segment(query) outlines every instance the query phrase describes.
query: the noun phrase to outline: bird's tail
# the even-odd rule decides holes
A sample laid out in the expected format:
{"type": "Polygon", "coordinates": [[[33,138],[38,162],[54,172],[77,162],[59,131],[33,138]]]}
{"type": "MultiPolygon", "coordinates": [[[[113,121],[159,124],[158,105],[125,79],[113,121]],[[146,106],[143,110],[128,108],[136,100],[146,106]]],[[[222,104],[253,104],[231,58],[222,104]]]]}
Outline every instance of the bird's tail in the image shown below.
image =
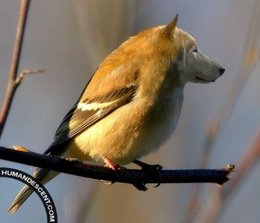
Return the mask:
{"type": "MultiPolygon", "coordinates": [[[[25,184],[17,195],[8,209],[8,213],[9,212],[13,214],[16,213],[16,212],[20,207],[29,197],[33,192],[33,189],[29,186],[25,184]]],[[[46,170],[47,169],[45,169],[38,168],[34,171],[33,176],[43,184],[45,184],[59,174],[58,172],[46,170]]]]}
{"type": "Polygon", "coordinates": [[[19,208],[27,199],[32,193],[33,191],[28,185],[24,185],[23,187],[17,195],[10,206],[8,210],[8,212],[12,213],[13,215],[19,208]]]}

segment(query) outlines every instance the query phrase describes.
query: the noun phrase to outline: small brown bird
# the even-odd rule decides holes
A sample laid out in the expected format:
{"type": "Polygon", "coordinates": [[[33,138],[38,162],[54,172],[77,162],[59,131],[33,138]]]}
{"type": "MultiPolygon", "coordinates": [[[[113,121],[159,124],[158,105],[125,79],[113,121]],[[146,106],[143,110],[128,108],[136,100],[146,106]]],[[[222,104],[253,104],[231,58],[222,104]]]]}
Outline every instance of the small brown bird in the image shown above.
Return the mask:
{"type": "MultiPolygon", "coordinates": [[[[194,38],[186,32],[176,27],[177,21],[177,17],[167,25],[150,28],[130,38],[122,44],[109,55],[104,60],[99,66],[87,85],[77,102],[64,118],[55,135],[54,140],[45,153],[53,155],[75,158],[84,161],[102,162],[112,169],[117,169],[121,165],[128,164],[157,149],[170,137],[176,126],[181,110],[183,99],[183,90],[186,82],[205,83],[213,82],[224,73],[224,69],[201,52],[194,38]]],[[[9,211],[14,213],[33,192],[26,184],[10,206],[9,211]]],[[[60,173],[38,168],[32,175],[45,184],[60,173]]]]}

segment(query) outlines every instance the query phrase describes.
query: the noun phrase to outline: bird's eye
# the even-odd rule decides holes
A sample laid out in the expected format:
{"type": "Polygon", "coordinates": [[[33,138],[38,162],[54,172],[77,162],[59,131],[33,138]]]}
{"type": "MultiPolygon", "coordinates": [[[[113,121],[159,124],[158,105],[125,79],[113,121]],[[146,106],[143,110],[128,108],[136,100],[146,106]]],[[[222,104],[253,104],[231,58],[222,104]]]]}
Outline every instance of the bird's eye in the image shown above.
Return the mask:
{"type": "Polygon", "coordinates": [[[198,49],[197,48],[193,49],[192,53],[193,52],[194,53],[198,53],[198,49]]]}

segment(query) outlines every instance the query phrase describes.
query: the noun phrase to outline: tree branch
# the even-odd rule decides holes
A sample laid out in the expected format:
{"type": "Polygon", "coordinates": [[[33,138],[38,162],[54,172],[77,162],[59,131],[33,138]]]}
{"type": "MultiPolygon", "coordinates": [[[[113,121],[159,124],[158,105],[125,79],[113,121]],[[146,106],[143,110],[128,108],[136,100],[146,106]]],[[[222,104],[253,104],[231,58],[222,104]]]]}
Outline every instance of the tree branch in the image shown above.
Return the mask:
{"type": "Polygon", "coordinates": [[[54,156],[43,155],[31,152],[18,151],[10,148],[0,147],[0,159],[2,159],[25,164],[74,175],[96,179],[100,179],[113,182],[129,183],[134,185],[152,183],[158,184],[163,183],[216,183],[221,185],[229,180],[228,176],[234,169],[234,165],[229,164],[223,169],[204,169],[182,170],[161,170],[155,171],[131,169],[124,169],[115,171],[105,167],[87,164],[77,160],[69,160],[65,158],[54,156]]]}
{"type": "Polygon", "coordinates": [[[211,222],[217,222],[223,213],[223,211],[227,210],[227,205],[230,204],[230,201],[243,182],[245,182],[244,178],[249,176],[249,174],[255,166],[259,161],[260,153],[260,134],[258,131],[253,138],[251,143],[247,148],[245,154],[241,158],[241,159],[238,163],[237,167],[236,172],[233,176],[232,181],[229,182],[221,191],[217,190],[212,191],[212,193],[209,197],[208,203],[211,203],[215,205],[205,205],[206,208],[203,208],[203,217],[201,221],[206,223],[211,222]]]}
{"type": "Polygon", "coordinates": [[[7,88],[3,104],[1,109],[0,116],[0,139],[2,134],[2,133],[8,116],[13,99],[15,93],[17,88],[21,82],[22,81],[17,81],[17,77],[20,58],[22,47],[23,39],[25,31],[26,20],[30,3],[30,0],[22,0],[21,3],[20,11],[18,19],[18,23],[17,28],[12,57],[10,68],[8,81],[7,88]]]}

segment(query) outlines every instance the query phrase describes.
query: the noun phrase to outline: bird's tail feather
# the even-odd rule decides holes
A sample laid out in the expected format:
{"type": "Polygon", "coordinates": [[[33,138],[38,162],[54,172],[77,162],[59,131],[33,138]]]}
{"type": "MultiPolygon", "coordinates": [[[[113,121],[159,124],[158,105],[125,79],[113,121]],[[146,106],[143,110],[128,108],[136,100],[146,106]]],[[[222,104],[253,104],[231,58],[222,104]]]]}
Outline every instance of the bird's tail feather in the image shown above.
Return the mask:
{"type": "MultiPolygon", "coordinates": [[[[24,185],[13,201],[9,208],[8,207],[8,212],[12,213],[12,214],[16,213],[16,212],[20,207],[29,197],[33,192],[33,190],[30,186],[26,185],[24,185]]],[[[58,172],[46,170],[46,169],[37,168],[33,174],[33,176],[43,184],[47,183],[49,181],[59,174],[58,172]]]]}
{"type": "Polygon", "coordinates": [[[8,212],[12,213],[13,215],[19,208],[27,199],[32,193],[33,191],[28,185],[24,185],[23,187],[17,195],[10,206],[8,210],[8,212]]]}

